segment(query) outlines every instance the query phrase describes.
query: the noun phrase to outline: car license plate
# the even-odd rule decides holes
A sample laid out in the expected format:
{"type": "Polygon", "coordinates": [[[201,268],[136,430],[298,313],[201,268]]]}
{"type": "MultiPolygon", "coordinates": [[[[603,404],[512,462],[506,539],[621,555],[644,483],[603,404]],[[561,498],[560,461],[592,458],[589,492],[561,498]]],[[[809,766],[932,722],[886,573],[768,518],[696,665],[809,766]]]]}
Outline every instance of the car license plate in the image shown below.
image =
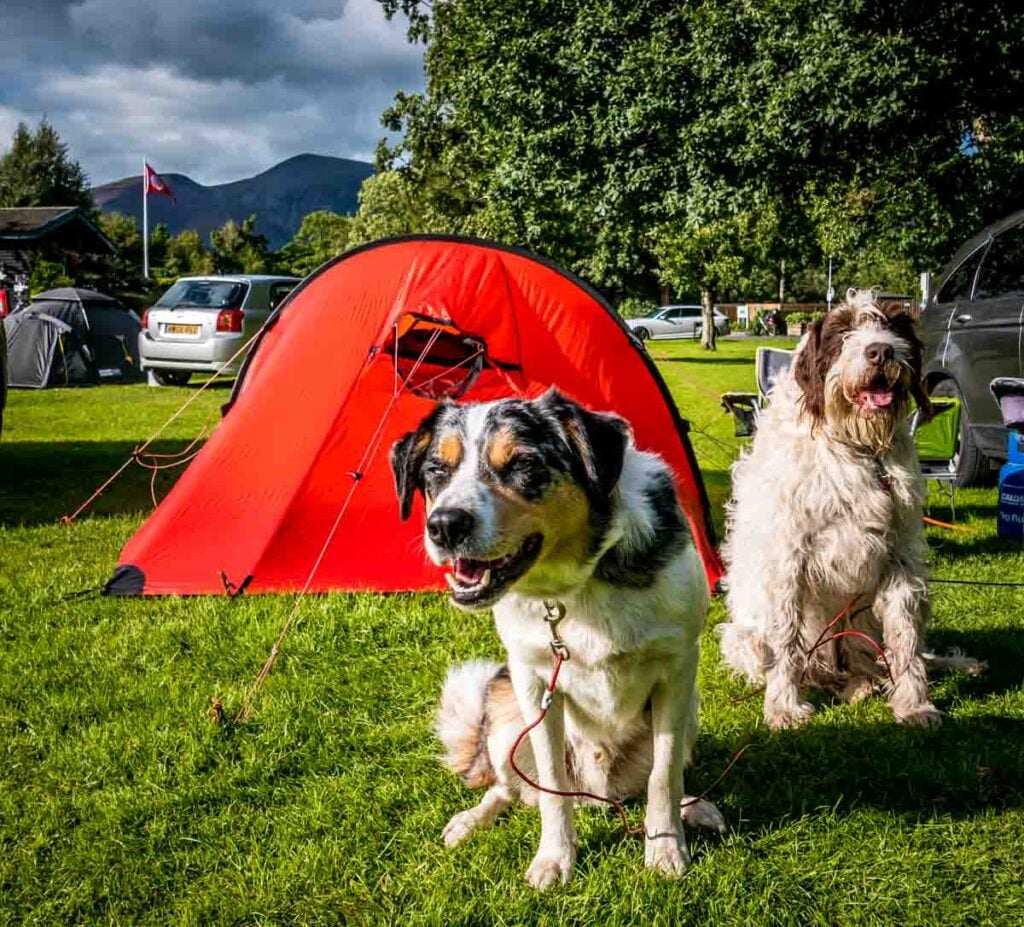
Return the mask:
{"type": "Polygon", "coordinates": [[[165,332],[169,334],[192,335],[199,335],[200,325],[196,325],[171,323],[166,325],[165,332]]]}

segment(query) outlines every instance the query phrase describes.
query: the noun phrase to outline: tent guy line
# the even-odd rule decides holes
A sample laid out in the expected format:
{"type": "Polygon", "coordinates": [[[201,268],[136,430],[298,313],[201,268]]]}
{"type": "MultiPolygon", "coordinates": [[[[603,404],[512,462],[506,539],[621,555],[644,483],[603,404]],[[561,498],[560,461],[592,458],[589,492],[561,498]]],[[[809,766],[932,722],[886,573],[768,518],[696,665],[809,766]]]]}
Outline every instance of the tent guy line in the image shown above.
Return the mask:
{"type": "MultiPolygon", "coordinates": [[[[360,483],[364,469],[377,450],[383,435],[385,425],[398,399],[433,347],[442,332],[435,328],[408,375],[401,379],[398,372],[397,336],[394,363],[396,377],[391,399],[383,414],[358,466],[347,475],[352,476],[352,483],[312,566],[303,587],[298,593],[291,609],[264,663],[252,684],[245,694],[233,721],[234,726],[244,724],[250,717],[255,699],[259,690],[273,668],[284,642],[297,620],[303,600],[308,593],[316,574],[345,514],[356,488],[360,483]]],[[[395,328],[396,337],[398,327],[396,323],[395,328]]]]}

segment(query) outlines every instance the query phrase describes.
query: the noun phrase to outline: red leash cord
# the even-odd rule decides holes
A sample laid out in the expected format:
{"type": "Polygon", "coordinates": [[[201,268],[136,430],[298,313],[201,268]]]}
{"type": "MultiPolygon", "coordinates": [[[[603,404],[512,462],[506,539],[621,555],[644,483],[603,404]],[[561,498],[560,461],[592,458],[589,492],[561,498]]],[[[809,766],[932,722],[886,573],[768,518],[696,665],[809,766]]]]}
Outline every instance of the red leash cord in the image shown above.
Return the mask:
{"type": "MultiPolygon", "coordinates": [[[[553,671],[541,700],[541,710],[537,718],[521,731],[509,751],[508,758],[510,766],[520,779],[538,792],[563,798],[585,798],[611,805],[620,817],[625,833],[629,835],[646,835],[646,827],[630,825],[624,804],[620,800],[587,791],[562,790],[544,787],[527,775],[516,763],[515,754],[527,735],[545,720],[555,693],[558,677],[563,663],[570,659],[569,651],[563,640],[557,636],[557,626],[565,614],[565,608],[560,602],[554,603],[545,601],[546,618],[552,637],[551,646],[555,659],[553,671]]],[[[720,775],[705,790],[681,803],[682,808],[703,800],[726,776],[750,746],[746,744],[736,752],[720,775]]]]}

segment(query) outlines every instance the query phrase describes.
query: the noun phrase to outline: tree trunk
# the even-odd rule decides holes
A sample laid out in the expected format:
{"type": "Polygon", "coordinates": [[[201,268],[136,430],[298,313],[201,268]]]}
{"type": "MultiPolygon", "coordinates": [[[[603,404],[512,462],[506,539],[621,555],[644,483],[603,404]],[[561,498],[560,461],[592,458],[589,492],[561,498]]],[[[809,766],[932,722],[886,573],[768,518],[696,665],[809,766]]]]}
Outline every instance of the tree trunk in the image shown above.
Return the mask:
{"type": "Polygon", "coordinates": [[[785,299],[786,269],[785,260],[780,261],[779,286],[779,298],[780,310],[785,299]]]}
{"type": "Polygon", "coordinates": [[[702,322],[701,345],[705,350],[717,350],[717,331],[714,324],[714,315],[713,311],[716,298],[716,286],[708,285],[702,291],[702,322]]]}

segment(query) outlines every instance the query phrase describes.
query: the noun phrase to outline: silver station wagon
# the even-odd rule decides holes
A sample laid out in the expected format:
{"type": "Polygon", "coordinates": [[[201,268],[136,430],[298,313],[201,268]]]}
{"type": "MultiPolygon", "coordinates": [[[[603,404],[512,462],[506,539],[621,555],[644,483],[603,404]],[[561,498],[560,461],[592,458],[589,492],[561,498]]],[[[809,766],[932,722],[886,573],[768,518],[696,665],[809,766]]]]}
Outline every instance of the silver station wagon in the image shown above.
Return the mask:
{"type": "Polygon", "coordinates": [[[270,314],[299,282],[299,278],[267,275],[227,275],[179,278],[143,315],[139,344],[141,368],[150,373],[150,382],[166,386],[186,384],[194,372],[216,372],[230,359],[235,358],[225,372],[236,372],[244,357],[239,351],[260,329],[270,314]]]}

